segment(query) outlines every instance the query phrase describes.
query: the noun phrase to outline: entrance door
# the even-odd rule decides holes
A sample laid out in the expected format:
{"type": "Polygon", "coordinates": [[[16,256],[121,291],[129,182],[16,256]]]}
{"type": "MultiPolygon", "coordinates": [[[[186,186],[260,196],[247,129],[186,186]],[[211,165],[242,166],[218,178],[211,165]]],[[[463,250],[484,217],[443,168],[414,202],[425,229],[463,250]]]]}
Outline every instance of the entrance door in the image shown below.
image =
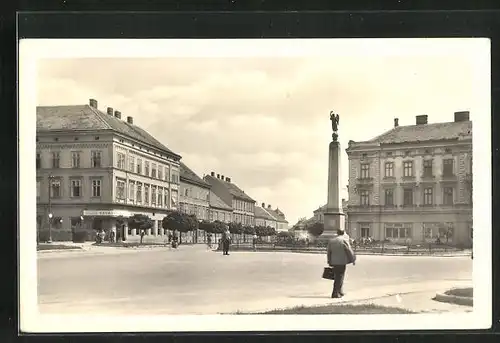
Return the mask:
{"type": "Polygon", "coordinates": [[[369,227],[362,227],[361,230],[361,236],[362,238],[366,238],[370,237],[370,231],[369,227]]]}

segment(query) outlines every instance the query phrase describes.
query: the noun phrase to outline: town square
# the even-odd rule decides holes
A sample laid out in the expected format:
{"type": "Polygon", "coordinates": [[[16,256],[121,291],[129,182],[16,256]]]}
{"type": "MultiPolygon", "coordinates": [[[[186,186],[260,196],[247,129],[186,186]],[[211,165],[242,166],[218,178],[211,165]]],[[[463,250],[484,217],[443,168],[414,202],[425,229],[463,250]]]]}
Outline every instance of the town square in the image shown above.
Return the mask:
{"type": "Polygon", "coordinates": [[[472,217],[485,185],[477,180],[477,168],[484,172],[485,161],[476,154],[476,140],[484,123],[484,108],[478,105],[480,96],[473,86],[479,78],[469,55],[478,52],[452,41],[436,45],[429,41],[384,42],[368,56],[359,52],[375,42],[323,42],[307,53],[288,41],[289,56],[276,55],[193,57],[176,56],[142,57],[132,56],[43,59],[37,62],[33,116],[32,160],[33,178],[24,187],[32,191],[33,220],[30,250],[36,257],[36,310],[43,315],[145,316],[180,315],[342,314],[377,315],[475,314],[485,304],[477,299],[478,258],[483,268],[488,230],[484,218],[472,217]],[[455,82],[448,76],[461,73],[462,82],[455,82]]]}

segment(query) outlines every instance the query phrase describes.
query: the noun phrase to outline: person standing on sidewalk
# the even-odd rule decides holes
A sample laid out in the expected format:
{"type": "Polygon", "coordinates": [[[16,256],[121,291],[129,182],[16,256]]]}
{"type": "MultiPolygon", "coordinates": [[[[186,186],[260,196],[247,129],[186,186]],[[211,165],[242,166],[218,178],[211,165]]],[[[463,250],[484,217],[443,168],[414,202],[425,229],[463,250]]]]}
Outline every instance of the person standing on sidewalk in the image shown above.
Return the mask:
{"type": "Polygon", "coordinates": [[[223,255],[229,255],[229,249],[231,237],[230,238],[230,233],[228,229],[225,230],[223,234],[222,241],[223,255]]]}
{"type": "Polygon", "coordinates": [[[327,262],[329,266],[333,268],[334,280],[333,291],[331,297],[334,298],[340,298],[344,295],[343,288],[344,276],[345,278],[346,265],[351,264],[355,265],[356,257],[351,247],[348,237],[343,230],[337,230],[337,235],[328,241],[327,252],[327,262]]]}

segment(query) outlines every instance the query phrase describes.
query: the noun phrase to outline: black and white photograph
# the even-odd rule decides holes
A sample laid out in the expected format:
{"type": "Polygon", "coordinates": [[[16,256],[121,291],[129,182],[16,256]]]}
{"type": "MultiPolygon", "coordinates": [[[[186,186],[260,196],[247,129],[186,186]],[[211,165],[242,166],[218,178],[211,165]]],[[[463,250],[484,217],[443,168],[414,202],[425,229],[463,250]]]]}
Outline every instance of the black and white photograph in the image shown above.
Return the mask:
{"type": "Polygon", "coordinates": [[[20,329],[29,332],[243,331],[480,329],[491,326],[491,156],[490,43],[488,39],[460,38],[411,39],[81,40],[20,40],[19,53],[20,229],[20,329]]]}

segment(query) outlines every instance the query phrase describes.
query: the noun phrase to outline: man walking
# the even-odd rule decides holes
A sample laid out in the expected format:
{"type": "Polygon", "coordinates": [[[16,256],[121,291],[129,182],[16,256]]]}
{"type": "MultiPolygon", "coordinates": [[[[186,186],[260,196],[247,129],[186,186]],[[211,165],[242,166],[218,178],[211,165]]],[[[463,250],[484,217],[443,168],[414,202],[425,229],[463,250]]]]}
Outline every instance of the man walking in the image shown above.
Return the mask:
{"type": "Polygon", "coordinates": [[[226,229],[223,234],[222,238],[222,242],[223,255],[229,255],[229,249],[231,237],[230,238],[230,233],[228,229],[226,229]]]}
{"type": "Polygon", "coordinates": [[[355,266],[356,257],[351,247],[348,237],[343,230],[337,230],[337,236],[333,237],[328,243],[327,252],[327,264],[333,268],[334,276],[334,280],[333,291],[331,297],[334,298],[340,298],[344,296],[343,287],[344,278],[346,269],[346,265],[351,263],[355,266]]]}

